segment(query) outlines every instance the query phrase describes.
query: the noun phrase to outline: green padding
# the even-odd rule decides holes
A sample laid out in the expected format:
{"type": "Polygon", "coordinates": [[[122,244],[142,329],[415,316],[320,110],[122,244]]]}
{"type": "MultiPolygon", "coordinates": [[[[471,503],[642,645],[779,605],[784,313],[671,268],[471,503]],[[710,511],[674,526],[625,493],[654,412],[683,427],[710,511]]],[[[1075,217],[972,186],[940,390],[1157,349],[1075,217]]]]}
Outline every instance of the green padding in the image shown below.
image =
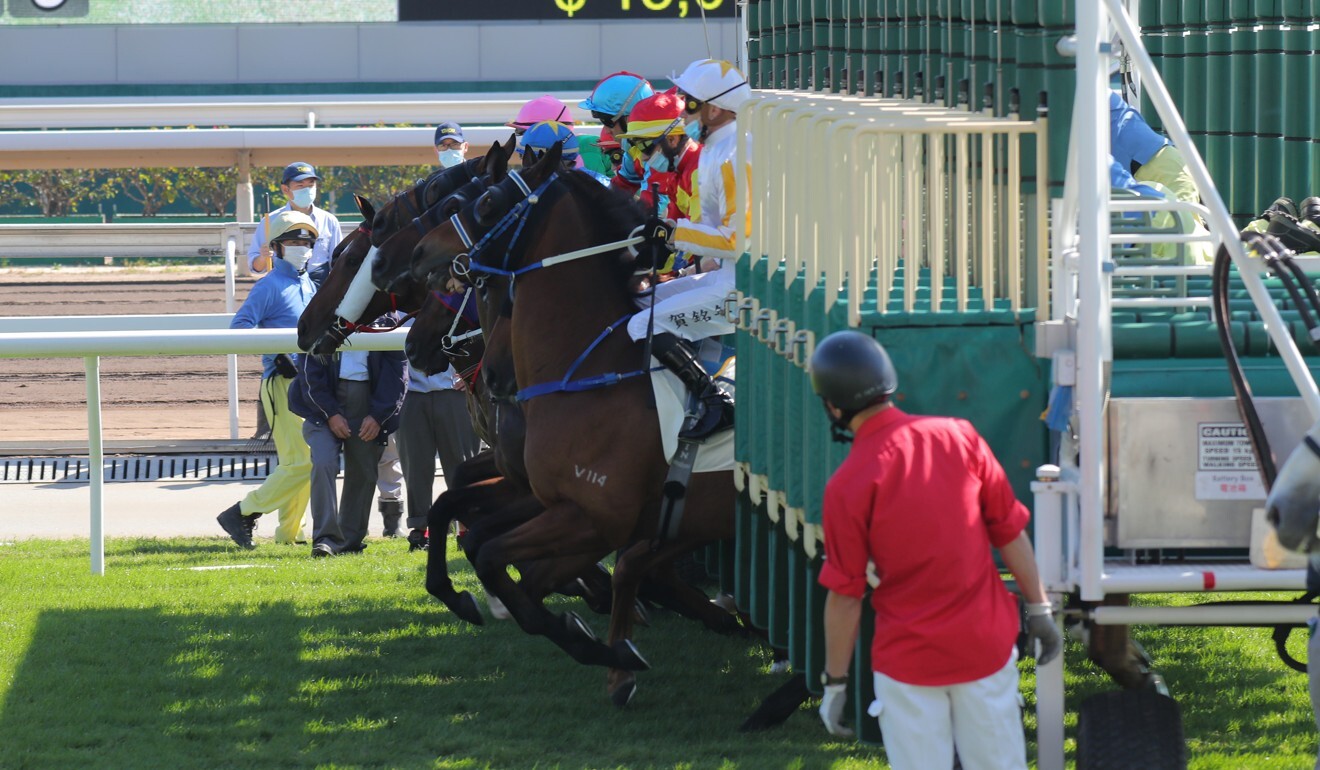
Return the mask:
{"type": "MultiPolygon", "coordinates": [[[[1134,312],[1116,311],[1111,314],[1111,323],[1115,325],[1133,323],[1137,323],[1137,314],[1134,312]]],[[[1185,319],[1188,320],[1198,320],[1196,319],[1185,319]]]]}
{"type": "MultiPolygon", "coordinates": [[[[1045,371],[1033,354],[1032,327],[1026,322],[1022,325],[902,326],[874,329],[874,336],[886,347],[899,374],[898,406],[910,413],[944,415],[969,419],[983,435],[1003,465],[1020,500],[1031,500],[1029,488],[1036,467],[1046,460],[1046,432],[1039,415],[1045,409],[1048,385],[1045,371]]],[[[808,508],[807,517],[819,524],[819,509],[808,508]]],[[[822,490],[815,490],[817,500],[822,490]]]]}
{"type": "MultiPolygon", "coordinates": [[[[1115,360],[1110,392],[1113,397],[1167,397],[1212,398],[1233,397],[1233,392],[1223,357],[1206,359],[1115,360]]],[[[1297,393],[1295,386],[1279,358],[1242,360],[1243,369],[1256,397],[1295,397],[1297,393]]],[[[1320,378],[1320,358],[1308,360],[1313,376],[1320,378]]]]}
{"type": "MultiPolygon", "coordinates": [[[[1208,322],[1195,322],[1173,325],[1174,335],[1174,355],[1179,358],[1222,358],[1223,354],[1215,323],[1208,322]]],[[[1246,351],[1246,326],[1243,322],[1234,321],[1229,324],[1235,345],[1239,351],[1246,351]]]]}
{"type": "Polygon", "coordinates": [[[1120,358],[1166,358],[1172,356],[1173,342],[1172,327],[1167,323],[1127,323],[1113,325],[1113,344],[1114,356],[1120,358]]]}
{"type": "Polygon", "coordinates": [[[1152,310],[1150,311],[1143,311],[1139,313],[1139,321],[1143,323],[1169,322],[1175,313],[1170,310],[1152,310]]]}

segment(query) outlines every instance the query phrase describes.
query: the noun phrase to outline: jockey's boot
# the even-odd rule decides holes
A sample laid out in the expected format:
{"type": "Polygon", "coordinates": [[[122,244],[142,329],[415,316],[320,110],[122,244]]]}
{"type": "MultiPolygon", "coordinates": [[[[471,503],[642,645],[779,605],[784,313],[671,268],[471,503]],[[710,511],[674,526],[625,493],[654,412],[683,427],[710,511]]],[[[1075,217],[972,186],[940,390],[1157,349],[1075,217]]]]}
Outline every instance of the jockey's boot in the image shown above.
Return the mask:
{"type": "Polygon", "coordinates": [[[682,438],[701,440],[715,433],[732,427],[734,423],[734,401],[722,391],[696,358],[688,344],[674,334],[661,332],[655,335],[652,341],[652,354],[663,364],[677,375],[682,382],[697,398],[699,414],[694,424],[690,426],[686,423],[680,434],[682,438]]]}

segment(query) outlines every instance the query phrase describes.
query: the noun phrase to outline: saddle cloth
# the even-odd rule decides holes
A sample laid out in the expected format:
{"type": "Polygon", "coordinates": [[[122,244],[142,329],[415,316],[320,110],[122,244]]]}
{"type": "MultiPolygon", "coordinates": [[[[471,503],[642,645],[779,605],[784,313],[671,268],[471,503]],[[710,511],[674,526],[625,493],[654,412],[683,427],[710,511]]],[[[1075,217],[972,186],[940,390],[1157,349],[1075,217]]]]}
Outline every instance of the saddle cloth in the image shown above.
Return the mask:
{"type": "MultiPolygon", "coordinates": [[[[687,389],[676,375],[653,358],[651,377],[666,463],[671,461],[678,447],[678,435],[684,421],[688,396],[687,389]]],[[[734,430],[727,430],[709,437],[700,446],[693,472],[700,473],[732,470],[734,466],[734,430]]],[[[732,351],[715,340],[706,340],[698,351],[699,358],[716,379],[722,390],[731,395],[735,393],[736,358],[732,357],[732,351]]]]}

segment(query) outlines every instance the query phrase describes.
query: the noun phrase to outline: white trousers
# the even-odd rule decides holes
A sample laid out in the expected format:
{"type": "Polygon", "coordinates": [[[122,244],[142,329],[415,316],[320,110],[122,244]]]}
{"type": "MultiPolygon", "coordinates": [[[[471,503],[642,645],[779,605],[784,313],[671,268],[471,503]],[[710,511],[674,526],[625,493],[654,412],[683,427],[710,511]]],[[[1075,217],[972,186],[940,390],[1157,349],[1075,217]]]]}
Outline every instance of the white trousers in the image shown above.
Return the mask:
{"type": "Polygon", "coordinates": [[[954,747],[964,770],[1027,770],[1016,649],[1004,667],[987,677],[967,683],[941,687],[929,687],[902,683],[880,673],[874,673],[875,700],[869,710],[870,715],[878,717],[889,762],[894,770],[946,770],[953,767],[954,747]]]}
{"type": "MultiPolygon", "coordinates": [[[[725,299],[735,291],[735,277],[732,270],[720,270],[681,277],[658,285],[655,290],[654,325],[656,333],[668,332],[686,340],[693,341],[734,332],[734,325],[725,318],[725,299]]],[[[645,339],[652,314],[644,308],[628,321],[628,331],[633,341],[645,339]]],[[[642,298],[638,303],[647,304],[651,298],[642,298]]]]}

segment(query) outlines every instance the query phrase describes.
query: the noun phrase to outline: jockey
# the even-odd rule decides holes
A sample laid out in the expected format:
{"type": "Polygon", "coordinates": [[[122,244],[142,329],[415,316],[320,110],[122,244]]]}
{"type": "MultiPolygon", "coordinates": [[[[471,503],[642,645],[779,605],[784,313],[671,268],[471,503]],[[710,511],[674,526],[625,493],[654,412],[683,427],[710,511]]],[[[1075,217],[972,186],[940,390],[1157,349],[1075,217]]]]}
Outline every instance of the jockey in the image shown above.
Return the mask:
{"type": "Polygon", "coordinates": [[[610,169],[606,175],[612,177],[618,173],[623,162],[624,153],[620,142],[609,128],[602,126],[597,145],[601,152],[609,161],[610,169]]]}
{"type": "Polygon", "coordinates": [[[669,219],[689,218],[695,202],[694,187],[701,145],[689,138],[683,130],[684,104],[678,99],[675,89],[645,98],[635,106],[629,116],[629,129],[623,136],[637,146],[646,164],[646,172],[638,199],[650,209],[651,205],[651,189],[654,185],[660,194],[662,215],[669,219]]]}
{"type": "Polygon", "coordinates": [[[579,154],[579,145],[577,137],[568,125],[553,121],[546,121],[535,124],[527,129],[523,136],[522,143],[518,150],[522,156],[524,168],[530,167],[548,150],[556,144],[562,144],[562,162],[565,169],[576,169],[590,175],[604,185],[609,186],[609,179],[603,175],[582,166],[579,154]]]}
{"type": "Polygon", "coordinates": [[[555,121],[571,125],[574,121],[569,107],[558,99],[547,94],[536,98],[524,104],[520,109],[516,117],[504,125],[514,129],[516,135],[521,136],[534,124],[545,121],[555,121]]]}
{"type": "MultiPolygon", "coordinates": [[[[643,77],[634,73],[623,71],[607,76],[598,83],[588,98],[579,103],[579,107],[590,111],[592,116],[617,136],[627,131],[629,113],[637,102],[652,95],[654,91],[650,83],[643,77]]],[[[630,195],[638,192],[644,173],[644,166],[639,156],[625,142],[621,142],[625,157],[621,169],[611,181],[612,186],[630,195]]]]}
{"type": "MultiPolygon", "coordinates": [[[[740,220],[734,166],[737,139],[736,110],[751,95],[746,77],[728,61],[707,59],[694,62],[674,80],[688,120],[684,133],[704,142],[696,175],[698,200],[694,211],[677,219],[669,236],[674,248],[691,253],[698,262],[682,271],[683,277],[655,286],[653,300],[654,336],[651,349],[658,360],[676,373],[702,404],[699,420],[684,431],[684,437],[700,439],[732,425],[732,402],[702,367],[684,340],[693,341],[733,332],[733,325],[724,317],[724,301],[734,290],[735,225],[740,220]]],[[[653,312],[642,311],[629,320],[628,329],[633,340],[643,340],[647,335],[653,312]]],[[[649,223],[646,230],[667,229],[667,223],[649,223]]]]}

